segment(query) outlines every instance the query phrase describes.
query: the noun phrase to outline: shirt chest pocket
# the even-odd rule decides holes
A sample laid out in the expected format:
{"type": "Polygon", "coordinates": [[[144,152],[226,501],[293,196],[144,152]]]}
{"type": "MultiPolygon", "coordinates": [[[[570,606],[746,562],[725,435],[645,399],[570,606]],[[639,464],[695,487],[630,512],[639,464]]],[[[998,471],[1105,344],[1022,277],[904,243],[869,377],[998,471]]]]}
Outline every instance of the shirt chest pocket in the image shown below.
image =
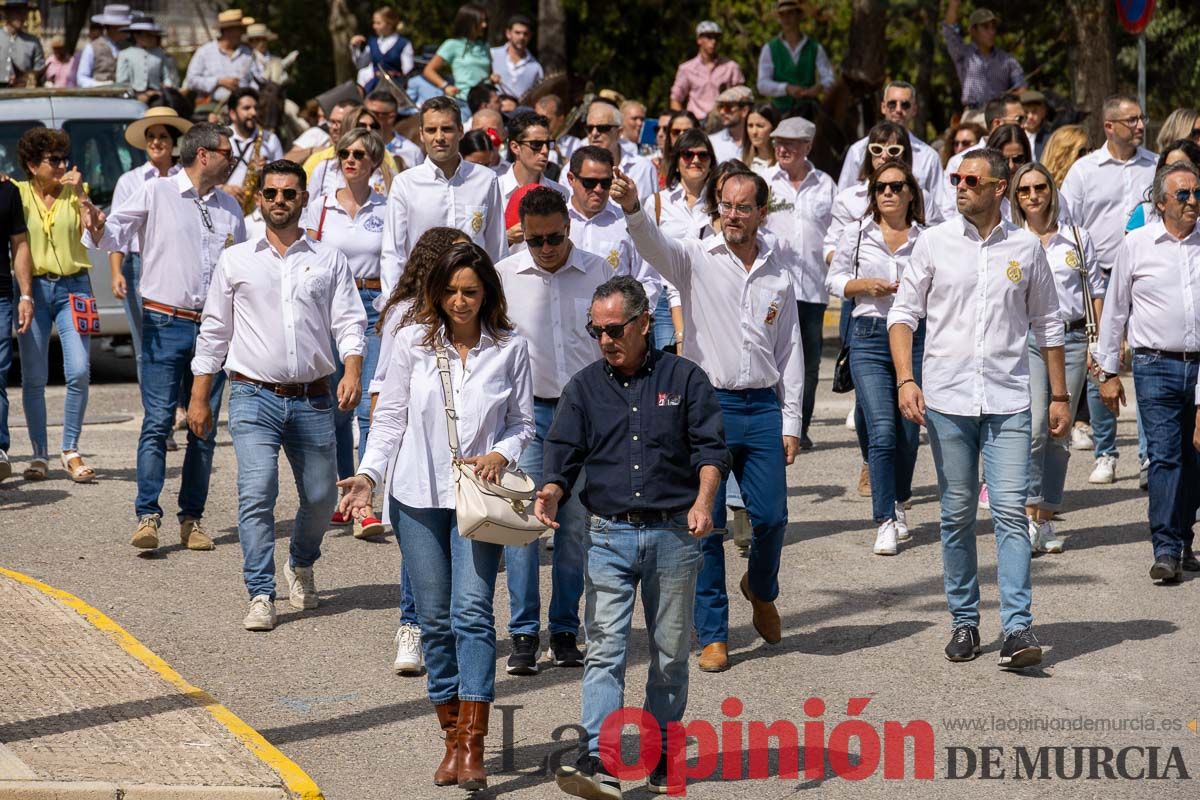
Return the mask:
{"type": "Polygon", "coordinates": [[[656,392],[649,397],[653,404],[647,411],[648,433],[650,441],[656,444],[676,446],[681,437],[686,437],[686,411],[682,393],[667,390],[656,392]]]}
{"type": "Polygon", "coordinates": [[[300,272],[294,284],[294,294],[297,300],[318,305],[325,304],[330,292],[332,281],[332,275],[330,270],[312,266],[306,266],[300,272]]]}
{"type": "Polygon", "coordinates": [[[783,309],[784,293],[782,288],[771,286],[764,286],[753,289],[752,312],[754,321],[770,330],[777,326],[779,317],[783,309]]]}
{"type": "Polygon", "coordinates": [[[474,239],[478,239],[487,227],[489,208],[485,205],[463,205],[462,219],[459,220],[459,227],[474,239]]]}
{"type": "Polygon", "coordinates": [[[813,221],[826,225],[831,216],[832,208],[832,200],[823,193],[820,196],[803,200],[800,204],[806,218],[813,221]]]}
{"type": "Polygon", "coordinates": [[[618,270],[621,266],[621,241],[614,239],[596,239],[589,242],[591,252],[605,259],[613,271],[618,270]]]}

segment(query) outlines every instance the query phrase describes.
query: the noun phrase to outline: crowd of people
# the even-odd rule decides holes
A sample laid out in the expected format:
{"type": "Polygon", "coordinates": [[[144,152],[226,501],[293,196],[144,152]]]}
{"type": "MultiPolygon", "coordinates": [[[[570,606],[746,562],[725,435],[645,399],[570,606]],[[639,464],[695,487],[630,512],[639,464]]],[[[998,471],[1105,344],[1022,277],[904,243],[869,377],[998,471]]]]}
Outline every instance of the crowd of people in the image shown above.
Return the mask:
{"type": "MultiPolygon", "coordinates": [[[[327,528],[351,525],[359,538],[395,531],[401,554],[401,603],[393,666],[399,675],[425,675],[446,746],[434,783],[480,789],[498,654],[493,602],[502,559],[510,602],[508,674],[535,675],[543,663],[539,552],[552,547],[547,625],[550,662],[582,669],[584,748],[556,777],[564,792],[586,798],[620,798],[612,743],[599,735],[604,720],[623,705],[626,654],[638,586],[652,650],[645,708],[662,727],[684,716],[694,635],[703,673],[730,669],[725,529],[748,561],[737,587],[764,642],[780,642],[781,551],[789,518],[786,468],[820,445],[810,434],[821,371],[855,396],[850,418],[862,456],[859,490],[871,496],[871,552],[896,557],[910,539],[913,474],[925,435],[937,475],[945,592],[952,625],[945,658],[971,662],[981,651],[976,525],[979,507],[990,507],[997,545],[1001,668],[1031,668],[1043,655],[1032,624],[1031,556],[1068,549],[1052,520],[1063,507],[1071,445],[1094,448],[1093,484],[1115,480],[1117,418],[1127,398],[1121,371],[1131,363],[1156,584],[1200,570],[1192,545],[1200,495],[1200,229],[1200,114],[1179,108],[1161,126],[1157,155],[1144,147],[1148,120],[1137,99],[1120,93],[1103,102],[1104,141],[1091,144],[1078,124],[1050,128],[1047,99],[996,44],[997,15],[978,7],[960,30],[958,0],[951,0],[942,32],[962,83],[962,114],[936,147],[910,129],[919,98],[912,84],[895,78],[881,90],[880,121],[850,147],[837,177],[812,165],[813,108],[835,78],[824,48],[805,34],[799,2],[778,0],[779,36],[762,46],[754,88],[721,49],[718,23],[697,24],[697,56],[680,65],[653,144],[641,141],[649,108],[606,91],[581,110],[582,136],[571,136],[564,99],[542,94],[531,109],[518,104],[543,73],[529,49],[532,21],[509,19],[505,46],[487,48],[487,11],[471,2],[460,8],[453,35],[421,71],[390,7],[375,12],[372,34],[351,41],[362,93],[321,110],[325,122],[288,145],[262,126],[242,12],[221,12],[219,39],[196,52],[184,83],[220,99],[225,118],[195,123],[160,105],[127,127],[126,140],[147,159],[121,178],[107,213],[88,199],[64,131],[33,127],[19,141],[24,179],[0,184],[0,328],[17,328],[31,453],[25,479],[44,480],[50,471],[45,398],[51,330],[60,338],[67,387],[60,461],[72,481],[104,480],[79,454],[95,313],[87,249],[109,251],[112,289],[129,314],[143,407],[131,546],[146,551],[160,546],[167,453],[187,428],[176,515],[186,550],[214,549],[203,522],[222,398],[237,461],[238,519],[251,632],[276,626],[275,514],[281,449],[291,466],[300,501],[283,570],[289,606],[304,611],[320,604],[314,569],[327,528]],[[455,483],[459,468],[494,486],[519,467],[538,487],[532,512],[552,536],[509,546],[459,535],[455,483]],[[417,141],[398,134],[397,80],[419,99],[417,141]],[[840,304],[842,355],[822,359],[830,299],[840,304]]],[[[78,70],[80,85],[123,61],[116,39],[132,24],[109,6],[78,70]]],[[[0,390],[0,479],[10,476],[6,394],[0,390]]],[[[17,39],[0,40],[8,70],[27,71],[17,39]]],[[[666,751],[648,785],[667,791],[666,751]]],[[[0,336],[0,376],[7,374],[11,343],[0,336]]]]}

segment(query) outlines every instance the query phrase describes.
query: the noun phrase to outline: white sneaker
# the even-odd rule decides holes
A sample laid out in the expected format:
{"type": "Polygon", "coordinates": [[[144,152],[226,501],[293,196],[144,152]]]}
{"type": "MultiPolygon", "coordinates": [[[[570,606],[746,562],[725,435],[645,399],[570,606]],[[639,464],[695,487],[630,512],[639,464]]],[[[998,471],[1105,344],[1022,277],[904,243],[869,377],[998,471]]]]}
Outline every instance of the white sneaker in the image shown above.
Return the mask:
{"type": "Polygon", "coordinates": [[[1115,468],[1117,457],[1110,455],[1102,455],[1096,459],[1095,466],[1087,481],[1092,484],[1110,484],[1115,482],[1115,468]]]}
{"type": "Polygon", "coordinates": [[[1038,530],[1038,543],[1039,547],[1038,552],[1043,552],[1055,554],[1063,552],[1063,542],[1055,536],[1055,531],[1052,523],[1049,519],[1037,524],[1038,530]]]}
{"type": "Polygon", "coordinates": [[[297,609],[314,609],[318,607],[319,601],[312,567],[292,567],[289,561],[284,568],[284,574],[289,586],[289,605],[297,609]]]}
{"type": "Polygon", "coordinates": [[[419,676],[425,671],[420,628],[414,625],[401,625],[398,630],[394,640],[397,650],[393,666],[394,671],[399,675],[412,676],[419,676]]]}
{"type": "Polygon", "coordinates": [[[1027,516],[1027,535],[1029,539],[1031,547],[1031,552],[1036,553],[1045,552],[1040,543],[1040,526],[1033,518],[1027,516]]]}
{"type": "Polygon", "coordinates": [[[876,555],[893,555],[897,554],[897,532],[895,524],[893,520],[887,520],[879,526],[876,539],[873,550],[876,555]]]}
{"type": "Polygon", "coordinates": [[[855,416],[855,408],[852,407],[846,419],[845,425],[848,430],[852,431],[856,431],[855,416]]]}
{"type": "Polygon", "coordinates": [[[275,627],[277,615],[274,604],[268,595],[257,595],[251,601],[248,612],[243,623],[245,629],[249,631],[271,631],[275,627]]]}
{"type": "Polygon", "coordinates": [[[895,517],[896,539],[900,542],[909,541],[911,537],[907,522],[906,510],[903,503],[897,501],[894,506],[895,512],[895,517]]]}
{"type": "Polygon", "coordinates": [[[1086,425],[1077,425],[1072,427],[1070,439],[1070,448],[1076,450],[1094,450],[1094,441],[1090,426],[1086,425]]]}
{"type": "Polygon", "coordinates": [[[6,452],[0,449],[0,481],[4,480],[12,475],[12,467],[6,452]]]}

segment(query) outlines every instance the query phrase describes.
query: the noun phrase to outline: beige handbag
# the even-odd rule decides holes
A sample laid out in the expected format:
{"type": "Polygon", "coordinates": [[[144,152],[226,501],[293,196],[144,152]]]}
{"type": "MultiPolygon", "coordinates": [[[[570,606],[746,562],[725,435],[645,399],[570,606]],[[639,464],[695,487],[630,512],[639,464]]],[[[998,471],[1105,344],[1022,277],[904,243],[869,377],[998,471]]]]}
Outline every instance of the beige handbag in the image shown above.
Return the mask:
{"type": "Polygon", "coordinates": [[[475,476],[474,468],[461,460],[448,354],[445,348],[437,347],[436,354],[447,415],[447,427],[456,492],[456,511],[459,534],[467,539],[499,545],[525,546],[548,530],[533,514],[536,491],[534,481],[522,471],[511,467],[505,470],[498,485],[475,476]]]}

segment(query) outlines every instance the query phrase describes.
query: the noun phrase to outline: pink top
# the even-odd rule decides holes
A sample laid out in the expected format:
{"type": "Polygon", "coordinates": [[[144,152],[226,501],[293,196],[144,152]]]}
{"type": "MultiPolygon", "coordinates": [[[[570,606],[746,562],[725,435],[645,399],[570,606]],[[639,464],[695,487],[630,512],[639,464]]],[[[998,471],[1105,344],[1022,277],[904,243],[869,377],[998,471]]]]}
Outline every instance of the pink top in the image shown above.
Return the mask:
{"type": "Polygon", "coordinates": [[[45,85],[59,87],[75,87],[75,71],[77,67],[78,53],[65,61],[59,59],[52,53],[46,59],[45,85]]]}
{"type": "Polygon", "coordinates": [[[697,56],[679,65],[670,96],[672,100],[685,104],[685,108],[702,120],[714,109],[717,97],[724,89],[745,83],[745,79],[737,62],[720,56],[713,65],[707,65],[697,56]]]}

